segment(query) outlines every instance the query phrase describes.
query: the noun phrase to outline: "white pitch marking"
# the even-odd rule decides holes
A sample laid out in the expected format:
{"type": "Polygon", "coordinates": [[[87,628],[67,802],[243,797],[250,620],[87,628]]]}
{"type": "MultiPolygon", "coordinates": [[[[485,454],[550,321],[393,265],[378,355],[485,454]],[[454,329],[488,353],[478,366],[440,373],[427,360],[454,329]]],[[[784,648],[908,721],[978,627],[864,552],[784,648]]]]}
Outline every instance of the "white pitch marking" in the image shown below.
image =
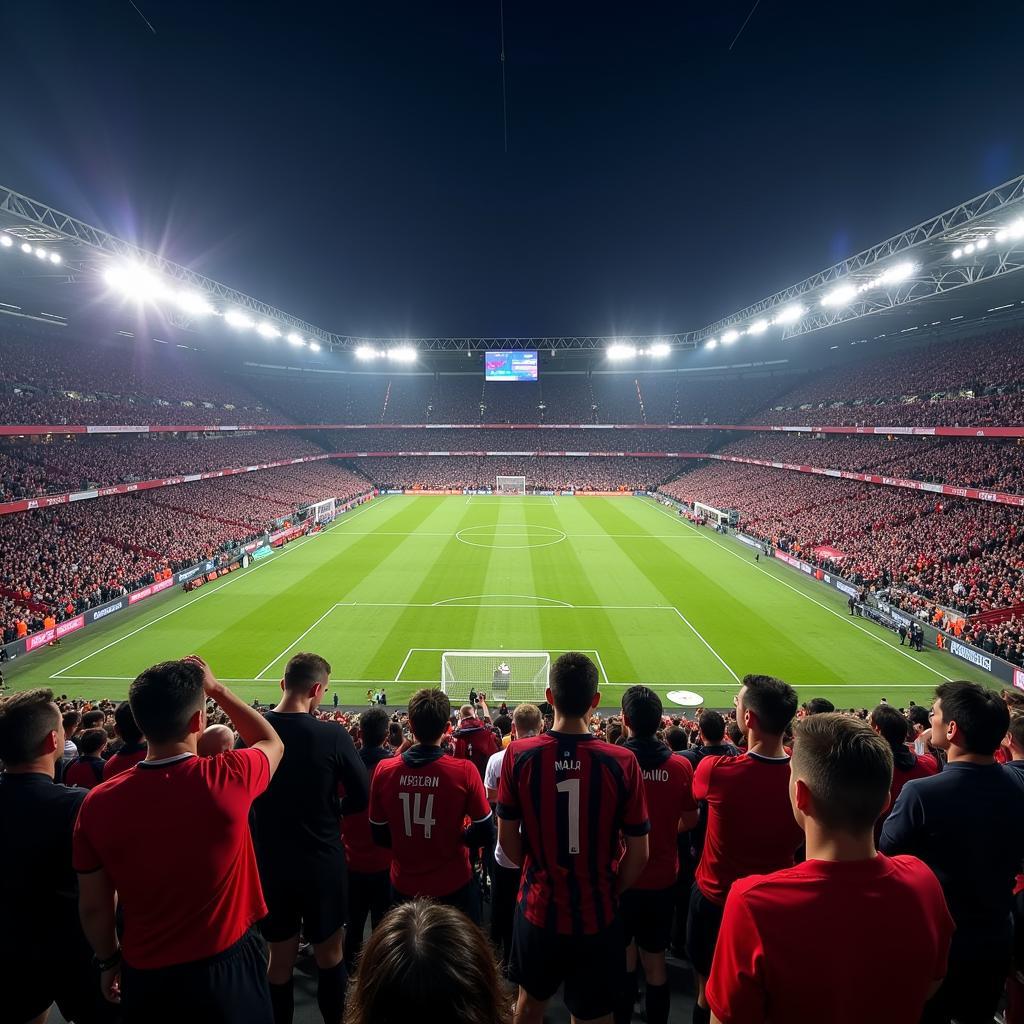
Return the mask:
{"type": "Polygon", "coordinates": [[[740,683],[740,679],[736,674],[712,646],[677,607],[673,609],[679,617],[700,641],[725,668],[737,683],[740,683]]]}
{"type": "Polygon", "coordinates": [[[336,609],[337,605],[331,605],[315,622],[304,631],[276,657],[261,670],[257,675],[256,679],[261,679],[269,669],[277,663],[303,639],[307,635],[336,609]]]}
{"type": "Polygon", "coordinates": [[[452,603],[472,600],[496,598],[515,598],[543,602],[553,605],[568,607],[574,607],[569,603],[564,601],[532,595],[508,594],[484,594],[482,595],[472,595],[461,597],[455,597],[434,602],[432,606],[436,607],[445,606],[452,606],[456,607],[460,605],[452,603]]]}

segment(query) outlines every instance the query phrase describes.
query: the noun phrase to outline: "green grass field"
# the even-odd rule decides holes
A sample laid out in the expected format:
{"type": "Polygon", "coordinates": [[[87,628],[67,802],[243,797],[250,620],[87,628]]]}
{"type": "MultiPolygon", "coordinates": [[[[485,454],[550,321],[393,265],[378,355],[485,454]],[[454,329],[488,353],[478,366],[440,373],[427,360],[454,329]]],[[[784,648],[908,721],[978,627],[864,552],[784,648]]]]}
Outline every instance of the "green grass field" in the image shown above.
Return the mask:
{"type": "Polygon", "coordinates": [[[913,654],[880,626],[848,616],[843,595],[755,554],[732,540],[690,526],[657,504],[642,498],[453,497],[395,496],[378,499],[339,520],[324,533],[293,543],[272,557],[187,595],[157,598],[49,649],[13,663],[8,674],[13,689],[44,684],[70,696],[122,698],[135,675],[150,663],[198,652],[219,676],[248,699],[274,700],[284,663],[295,651],[314,650],[330,660],[342,704],[362,704],[367,687],[385,683],[390,704],[401,704],[418,686],[438,683],[443,650],[591,651],[602,672],[603,707],[614,707],[625,685],[645,681],[663,694],[680,687],[703,694],[708,706],[729,707],[744,673],[773,673],[797,686],[802,699],[823,694],[840,706],[869,706],[885,695],[891,703],[925,702],[934,686],[949,678],[987,678],[933,650],[913,654]]]}

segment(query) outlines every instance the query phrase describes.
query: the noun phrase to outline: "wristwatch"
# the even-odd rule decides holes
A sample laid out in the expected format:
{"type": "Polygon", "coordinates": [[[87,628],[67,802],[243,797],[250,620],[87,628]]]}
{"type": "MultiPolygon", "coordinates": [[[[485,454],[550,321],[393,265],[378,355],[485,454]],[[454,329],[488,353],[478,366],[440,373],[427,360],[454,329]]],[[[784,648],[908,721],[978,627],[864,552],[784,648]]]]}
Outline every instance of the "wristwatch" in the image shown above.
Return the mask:
{"type": "Polygon", "coordinates": [[[119,946],[108,958],[101,959],[95,955],[92,958],[92,966],[101,973],[109,970],[118,965],[121,961],[122,957],[119,946]]]}

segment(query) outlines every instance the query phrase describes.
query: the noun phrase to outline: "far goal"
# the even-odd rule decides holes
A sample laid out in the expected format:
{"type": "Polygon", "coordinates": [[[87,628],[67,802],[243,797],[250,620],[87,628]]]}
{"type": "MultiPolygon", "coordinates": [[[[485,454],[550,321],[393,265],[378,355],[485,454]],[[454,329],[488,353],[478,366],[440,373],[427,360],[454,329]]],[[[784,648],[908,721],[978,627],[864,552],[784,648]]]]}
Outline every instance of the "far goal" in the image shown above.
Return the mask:
{"type": "Polygon", "coordinates": [[[495,493],[499,495],[526,495],[525,476],[497,476],[496,480],[495,493]]]}
{"type": "Polygon", "coordinates": [[[470,691],[484,692],[497,703],[528,701],[541,704],[545,699],[550,666],[550,655],[546,652],[479,651],[454,651],[443,653],[441,663],[441,689],[456,702],[467,702],[470,691]]]}

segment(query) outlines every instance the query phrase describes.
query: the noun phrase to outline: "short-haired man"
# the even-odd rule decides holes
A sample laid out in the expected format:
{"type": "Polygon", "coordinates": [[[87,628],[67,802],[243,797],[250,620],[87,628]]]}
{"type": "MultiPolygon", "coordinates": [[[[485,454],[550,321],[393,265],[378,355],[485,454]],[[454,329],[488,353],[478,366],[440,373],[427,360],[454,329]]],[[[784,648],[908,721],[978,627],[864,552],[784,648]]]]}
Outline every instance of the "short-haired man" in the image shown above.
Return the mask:
{"type": "MultiPolygon", "coordinates": [[[[494,850],[493,883],[491,914],[491,938],[495,946],[502,953],[502,962],[506,968],[511,954],[513,926],[517,894],[521,877],[521,866],[512,861],[503,849],[499,837],[494,850]]],[[[536,704],[522,703],[515,709],[511,721],[517,739],[526,739],[539,735],[543,725],[541,713],[536,704]]],[[[497,805],[502,765],[508,748],[504,747],[493,754],[487,762],[484,779],[489,803],[497,805]]]]}
{"type": "Polygon", "coordinates": [[[707,804],[705,840],[689,905],[687,947],[697,980],[698,998],[694,1013],[694,1024],[701,1024],[710,1018],[703,990],[710,972],[725,900],[733,883],[749,875],[770,872],[791,866],[803,837],[791,813],[789,793],[790,761],[782,740],[796,713],[798,701],[793,687],[775,677],[746,675],[736,701],[738,723],[748,743],[744,755],[703,757],[694,774],[694,798],[707,804]]]}
{"type": "Polygon", "coordinates": [[[0,757],[6,769],[0,776],[0,847],[3,865],[0,875],[0,1016],[4,1021],[42,1023],[54,1001],[65,1018],[80,1024],[93,1024],[114,1019],[115,1009],[100,993],[99,976],[78,918],[76,880],[71,857],[73,827],[87,791],[54,783],[55,767],[64,755],[63,721],[50,689],[33,689],[0,700],[0,757]]]}
{"type": "Polygon", "coordinates": [[[121,741],[121,745],[106,762],[104,768],[104,779],[109,779],[133,767],[145,758],[147,749],[143,735],[134,719],[129,701],[122,701],[116,708],[113,715],[115,733],[121,741]]]}
{"type": "Polygon", "coordinates": [[[869,725],[889,743],[893,758],[893,769],[889,803],[877,822],[875,835],[877,844],[884,821],[894,806],[905,784],[913,779],[930,777],[936,773],[937,767],[933,759],[929,756],[915,754],[908,744],[908,722],[898,710],[887,704],[879,704],[870,712],[869,725]]]}
{"type": "Polygon", "coordinates": [[[470,848],[486,847],[493,839],[493,818],[480,773],[472,761],[446,756],[441,742],[449,727],[451,708],[448,696],[440,689],[421,689],[412,695],[408,705],[409,725],[417,742],[398,757],[382,761],[373,775],[369,813],[370,827],[377,844],[393,849],[391,880],[396,902],[428,897],[460,909],[476,922],[480,916],[480,897],[470,864],[470,848]],[[467,816],[471,823],[467,830],[462,825],[467,816]]]}
{"type": "Polygon", "coordinates": [[[953,925],[935,874],[917,858],[876,854],[873,827],[888,799],[893,764],[889,744],[859,719],[827,712],[805,717],[796,727],[791,769],[790,794],[793,814],[806,835],[806,862],[770,874],[749,876],[734,883],[728,895],[706,996],[717,1024],[761,1024],[766,1021],[802,1024],[849,1021],[896,1024],[918,1021],[926,1000],[937,988],[945,972],[953,925]],[[914,922],[911,940],[900,928],[885,927],[885,921],[914,922]],[[836,977],[835,964],[842,964],[842,982],[836,977]]]}
{"type": "Polygon", "coordinates": [[[798,711],[798,718],[802,719],[816,714],[831,713],[835,711],[835,705],[831,700],[821,697],[816,697],[810,699],[802,704],[798,711]]]}
{"type": "MultiPolygon", "coordinates": [[[[463,705],[459,713],[460,719],[459,726],[453,734],[455,744],[454,757],[471,760],[483,778],[489,758],[500,748],[492,727],[478,716],[477,706],[463,705]]],[[[479,714],[487,720],[490,716],[485,699],[481,693],[478,699],[479,714]]]]}
{"type": "Polygon", "coordinates": [[[146,760],[90,791],[81,809],[74,835],[74,864],[79,875],[80,911],[84,929],[96,955],[105,996],[121,1000],[124,1024],[169,1024],[196,1018],[200,1006],[208,1019],[241,1024],[271,1024],[272,1013],[261,944],[250,928],[266,914],[247,820],[253,800],[265,789],[281,761],[284,745],[261,715],[219,682],[200,658],[156,664],[137,677],[128,691],[133,714],[149,743],[146,760]],[[207,697],[227,713],[247,747],[210,758],[196,757],[197,742],[205,727],[207,697]],[[123,947],[119,946],[114,916],[118,903],[124,914],[123,947]]]}
{"type": "Polygon", "coordinates": [[[103,781],[105,765],[102,755],[108,743],[107,732],[101,728],[91,728],[81,733],[78,739],[79,756],[70,763],[65,770],[64,784],[90,790],[103,781]]]}
{"type": "Polygon", "coordinates": [[[732,743],[726,740],[726,720],[718,711],[706,710],[699,715],[698,722],[699,743],[683,751],[681,755],[688,759],[695,770],[703,757],[714,756],[738,756],[742,751],[732,743]]]}
{"type": "Polygon", "coordinates": [[[316,653],[298,653],[288,661],[281,681],[282,699],[265,717],[284,743],[284,755],[277,773],[253,806],[253,831],[257,860],[268,914],[259,927],[269,946],[268,974],[276,1024],[291,1024],[294,1009],[293,974],[301,932],[312,945],[317,969],[317,1002],[325,1024],[340,1024],[348,978],[343,955],[344,926],[347,918],[345,855],[340,833],[341,814],[366,808],[368,797],[368,775],[347,730],[334,720],[319,720],[314,714],[328,690],[331,665],[316,653]],[[344,788],[345,799],[339,806],[338,787],[344,788]]]}
{"type": "MultiPolygon", "coordinates": [[[[360,811],[346,813],[342,823],[342,838],[345,850],[349,877],[348,914],[345,943],[345,963],[352,970],[361,948],[368,917],[372,928],[377,927],[391,906],[391,892],[390,873],[392,853],[389,848],[378,846],[372,839],[367,808],[360,811]]],[[[387,712],[380,706],[361,713],[359,723],[361,746],[358,753],[371,781],[378,765],[392,757],[393,753],[385,745],[388,735],[390,721],[387,712]]]]}
{"type": "Polygon", "coordinates": [[[523,876],[513,934],[508,978],[519,985],[515,1024],[540,1024],[548,1002],[561,984],[566,1006],[575,1019],[610,1021],[620,993],[625,960],[621,925],[617,911],[618,898],[638,880],[647,862],[649,822],[641,771],[633,751],[601,741],[589,731],[589,720],[599,701],[597,666],[583,653],[568,652],[552,663],[546,700],[554,709],[553,729],[543,735],[512,742],[503,761],[498,806],[500,844],[512,863],[522,864],[523,876]]]}
{"type": "Polygon", "coordinates": [[[923,1020],[930,1024],[955,1019],[962,1024],[988,1024],[996,1011],[1011,961],[1013,936],[1012,909],[1014,882],[1024,855],[1024,792],[1011,770],[997,763],[994,756],[1009,728],[1009,711],[999,694],[973,682],[955,681],[938,686],[932,712],[931,745],[947,752],[947,766],[935,776],[907,782],[883,827],[879,848],[887,854],[906,853],[919,857],[932,868],[940,882],[956,926],[946,978],[937,995],[929,1002],[923,1020]]]}
{"type": "Polygon", "coordinates": [[[634,753],[642,771],[650,820],[649,859],[639,879],[621,897],[619,907],[627,947],[626,982],[616,1021],[629,1024],[638,991],[637,968],[638,949],[646,983],[644,1016],[649,1024],[668,1024],[670,1002],[665,953],[671,939],[676,883],[679,867],[678,835],[696,826],[698,814],[692,791],[693,770],[688,760],[676,756],[655,736],[662,723],[663,706],[660,698],[647,686],[632,686],[622,697],[622,719],[628,738],[624,746],[634,753]]]}

